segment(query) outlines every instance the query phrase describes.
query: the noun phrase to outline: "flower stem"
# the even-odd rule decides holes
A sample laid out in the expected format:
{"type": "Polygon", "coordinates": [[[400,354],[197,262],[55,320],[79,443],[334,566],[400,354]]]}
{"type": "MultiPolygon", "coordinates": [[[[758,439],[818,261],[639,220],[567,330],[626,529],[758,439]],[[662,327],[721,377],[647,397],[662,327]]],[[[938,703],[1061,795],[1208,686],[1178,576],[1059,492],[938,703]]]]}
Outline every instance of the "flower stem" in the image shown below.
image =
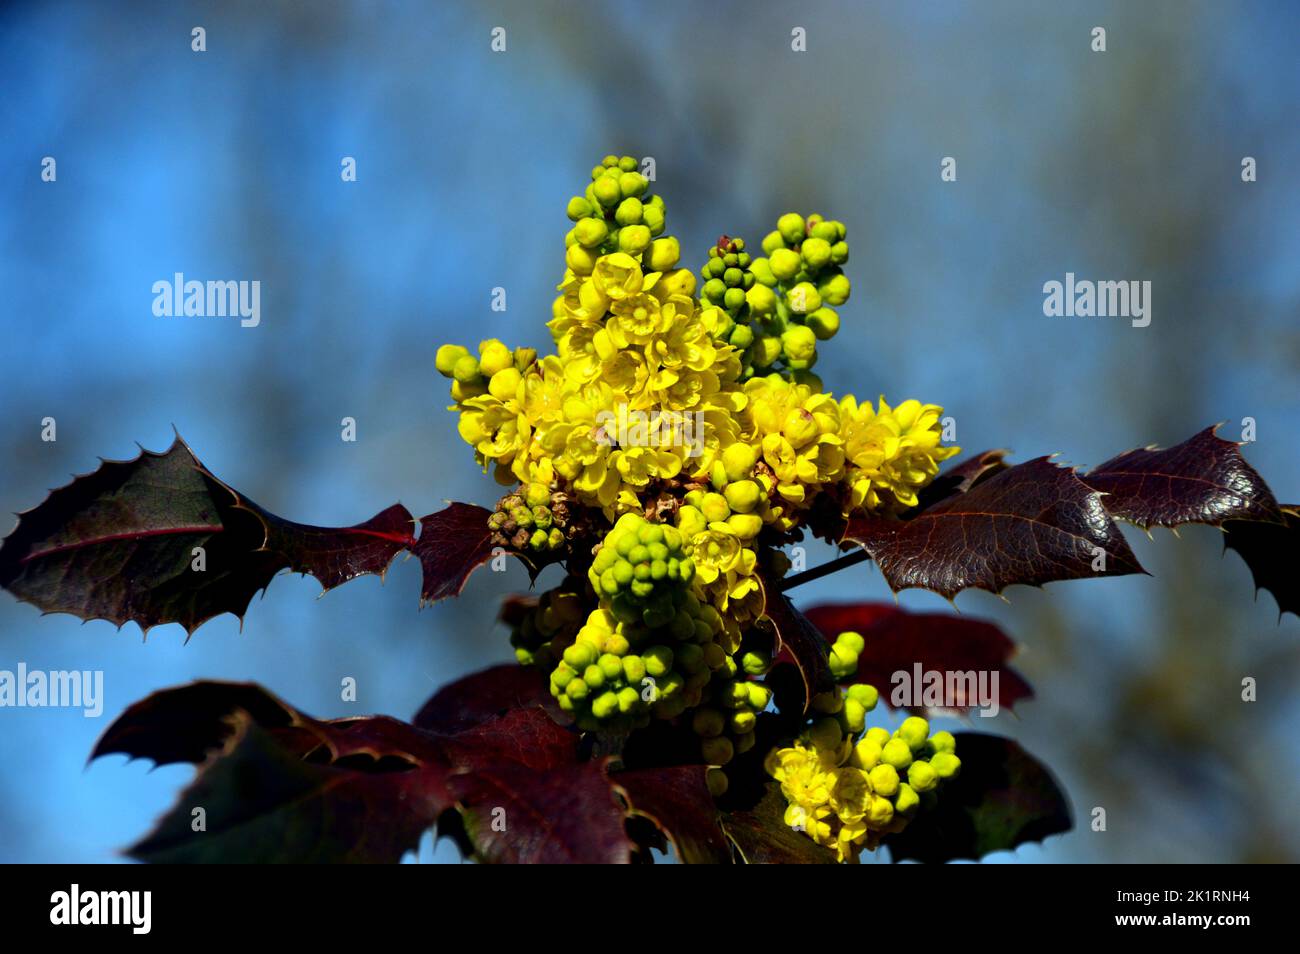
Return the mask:
{"type": "Polygon", "coordinates": [[[782,581],[781,590],[787,591],[795,587],[831,574],[850,566],[869,560],[870,556],[865,548],[860,548],[854,552],[845,555],[814,568],[803,571],[787,578],[782,581]]]}

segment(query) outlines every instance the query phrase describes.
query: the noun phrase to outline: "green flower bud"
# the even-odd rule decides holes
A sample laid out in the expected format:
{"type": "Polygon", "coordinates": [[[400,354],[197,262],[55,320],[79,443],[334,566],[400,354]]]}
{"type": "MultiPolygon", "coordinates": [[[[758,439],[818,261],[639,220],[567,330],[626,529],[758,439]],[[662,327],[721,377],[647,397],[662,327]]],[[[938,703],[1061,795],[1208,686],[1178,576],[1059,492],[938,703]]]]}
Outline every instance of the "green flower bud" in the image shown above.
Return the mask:
{"type": "Polygon", "coordinates": [[[775,230],[766,235],[762,241],[761,246],[765,254],[770,256],[776,249],[785,248],[785,241],[780,232],[775,230]]]}
{"type": "Polygon", "coordinates": [[[754,339],[753,330],[746,325],[736,325],[732,331],[728,340],[731,345],[739,350],[743,350],[751,344],[754,339]]]}
{"type": "Polygon", "coordinates": [[[615,221],[621,226],[627,226],[640,224],[642,220],[642,204],[638,198],[624,198],[615,211],[615,221]]]}
{"type": "Polygon", "coordinates": [[[815,355],[816,349],[816,338],[812,329],[802,325],[793,325],[784,332],[781,337],[781,343],[787,358],[794,360],[804,361],[812,359],[815,355]]]}
{"type": "Polygon", "coordinates": [[[732,287],[727,289],[723,297],[723,304],[726,309],[732,313],[737,313],[746,305],[746,295],[745,291],[738,287],[732,287]]]}
{"type": "Polygon", "coordinates": [[[755,340],[751,346],[750,357],[755,368],[767,368],[777,360],[782,354],[782,344],[779,338],[756,336],[755,340]]]}
{"type": "Polygon", "coordinates": [[[815,287],[809,282],[801,282],[792,287],[787,295],[787,302],[794,313],[800,315],[808,314],[817,310],[822,304],[820,295],[815,287]]]}
{"type": "Polygon", "coordinates": [[[832,262],[837,265],[843,265],[848,261],[849,255],[849,249],[847,243],[842,241],[832,244],[831,253],[832,262]]]}
{"type": "Polygon", "coordinates": [[[706,783],[712,797],[717,798],[721,797],[728,790],[729,784],[728,777],[722,769],[718,768],[709,768],[706,773],[706,783]]]}
{"type": "Polygon", "coordinates": [[[882,760],[900,771],[912,764],[912,752],[905,740],[894,738],[884,745],[882,752],[882,760]]]}
{"type": "Polygon", "coordinates": [[[713,738],[721,735],[725,728],[724,715],[716,709],[702,707],[696,710],[692,718],[692,729],[698,735],[705,738],[713,738]]]}
{"type": "Polygon", "coordinates": [[[611,653],[606,653],[599,658],[598,665],[607,680],[614,680],[623,677],[623,669],[622,660],[617,656],[611,653]]]}
{"type": "Polygon", "coordinates": [[[638,165],[637,160],[631,156],[623,156],[619,158],[617,165],[620,170],[625,173],[635,171],[638,165]]]}
{"type": "Polygon", "coordinates": [[[937,752],[928,762],[940,779],[947,779],[955,776],[959,772],[961,765],[960,759],[950,752],[937,752]]]}
{"type": "Polygon", "coordinates": [[[875,687],[867,684],[856,684],[849,687],[847,691],[848,697],[859,703],[868,712],[873,711],[878,702],[878,692],[875,687]]]}
{"type": "Polygon", "coordinates": [[[882,727],[876,726],[866,731],[865,739],[874,743],[882,748],[891,740],[891,735],[889,731],[882,727]]]}
{"type": "Polygon", "coordinates": [[[646,673],[650,676],[656,678],[664,677],[672,668],[674,657],[673,650],[666,646],[659,645],[648,648],[642,655],[646,673]]]}
{"type": "Polygon", "coordinates": [[[950,732],[944,731],[940,731],[933,734],[928,741],[928,746],[930,750],[936,753],[945,752],[954,753],[956,746],[955,738],[950,732]]]}
{"type": "Polygon", "coordinates": [[[894,803],[896,814],[910,814],[919,806],[920,800],[915,790],[908,783],[900,783],[894,803]]]}
{"type": "Polygon", "coordinates": [[[468,353],[457,360],[453,368],[453,376],[459,383],[472,383],[480,377],[480,369],[478,360],[468,353]]]}
{"type": "Polygon", "coordinates": [[[657,236],[663,232],[665,225],[665,216],[662,209],[653,205],[643,204],[642,211],[642,224],[646,225],[650,230],[652,235],[657,236]]]}
{"type": "Polygon", "coordinates": [[[860,733],[864,729],[867,710],[858,700],[851,698],[846,698],[844,702],[844,716],[849,731],[854,734],[860,733]]]}
{"type": "Polygon", "coordinates": [[[900,777],[897,770],[893,765],[887,763],[877,764],[877,765],[868,772],[874,790],[879,794],[886,797],[892,797],[899,791],[900,777]]]}
{"type": "Polygon", "coordinates": [[[566,265],[577,275],[586,276],[591,274],[595,266],[596,257],[593,251],[584,248],[579,244],[574,244],[567,249],[565,257],[566,265]]]}
{"type": "Polygon", "coordinates": [[[615,207],[622,199],[622,193],[617,178],[609,176],[602,176],[594,181],[593,188],[596,199],[602,207],[607,209],[615,207]]]}
{"type": "Polygon", "coordinates": [[[621,228],[618,233],[618,245],[620,250],[631,255],[641,254],[650,245],[652,238],[649,227],[637,224],[621,228]]]}
{"type": "Polygon", "coordinates": [[[830,245],[839,240],[840,236],[834,224],[826,221],[819,221],[809,229],[809,233],[811,237],[825,241],[827,245],[828,254],[830,245]]]}
{"type": "Polygon", "coordinates": [[[771,690],[757,683],[737,683],[738,686],[745,687],[746,702],[754,711],[762,711],[767,707],[771,699],[771,690]]]}
{"type": "Polygon", "coordinates": [[[728,479],[732,481],[738,481],[749,477],[758,459],[758,451],[750,445],[738,442],[728,446],[723,452],[721,457],[728,479]]]}
{"type": "Polygon", "coordinates": [[[864,770],[869,771],[879,764],[882,754],[881,746],[876,742],[864,738],[855,745],[854,754],[859,766],[864,770]]]}
{"type": "Polygon", "coordinates": [[[595,248],[602,244],[608,236],[608,226],[603,218],[583,218],[574,228],[575,240],[583,247],[589,249],[595,248]]]}
{"type": "Polygon", "coordinates": [[[734,756],[734,746],[730,739],[724,736],[713,737],[701,740],[701,752],[704,759],[709,765],[725,765],[731,761],[734,756]]]}
{"type": "Polygon", "coordinates": [[[840,321],[838,314],[830,307],[820,307],[806,317],[807,326],[812,329],[815,336],[820,340],[829,340],[839,331],[840,321]]]}
{"type": "Polygon", "coordinates": [[[646,673],[645,663],[641,657],[636,655],[627,655],[622,658],[621,663],[624,679],[630,684],[639,686],[646,673]]]}
{"type": "Polygon", "coordinates": [[[733,713],[730,720],[730,727],[733,732],[739,735],[752,733],[756,723],[756,713],[746,710],[741,710],[733,713]]]}
{"type": "Polygon", "coordinates": [[[804,261],[810,271],[817,271],[829,264],[831,260],[831,244],[821,238],[810,237],[803,242],[800,250],[804,261]]]}
{"type": "Polygon", "coordinates": [[[522,376],[513,366],[501,370],[492,375],[489,385],[489,392],[495,397],[502,401],[510,400],[515,397],[519,386],[522,382],[522,376]]]}
{"type": "Polygon", "coordinates": [[[847,646],[839,645],[832,648],[829,654],[829,664],[832,674],[836,680],[843,680],[854,674],[858,667],[858,654],[851,651],[847,646]]]}
{"type": "Polygon", "coordinates": [[[590,687],[585,679],[575,678],[565,688],[565,695],[571,699],[576,701],[581,700],[587,697],[590,691],[590,687]]]}
{"type": "Polygon", "coordinates": [[[446,377],[452,377],[454,373],[454,368],[461,358],[469,356],[468,349],[460,345],[446,344],[437,349],[435,365],[439,373],[446,377]]]}
{"type": "Polygon", "coordinates": [[[595,647],[585,642],[575,642],[564,650],[562,660],[574,673],[583,671],[589,666],[595,663],[599,654],[595,647]]]}
{"type": "Polygon", "coordinates": [[[600,720],[605,720],[615,715],[618,709],[618,698],[616,692],[606,691],[597,696],[591,703],[592,716],[600,720]]]}
{"type": "Polygon", "coordinates": [[[914,753],[920,751],[925,746],[929,732],[929,725],[925,719],[913,716],[906,719],[900,726],[896,733],[897,737],[903,739],[914,753]]]}
{"type": "Polygon", "coordinates": [[[753,260],[750,266],[750,271],[754,276],[757,282],[769,288],[777,284],[777,279],[772,270],[769,258],[758,258],[753,260]]]}
{"type": "Polygon", "coordinates": [[[762,498],[762,493],[757,483],[752,480],[736,480],[727,485],[724,491],[725,500],[732,511],[738,513],[748,513],[757,507],[762,498]]]}
{"type": "Polygon", "coordinates": [[[844,274],[836,274],[819,282],[818,287],[818,292],[824,303],[833,306],[843,305],[850,298],[851,287],[849,279],[844,274]]]}
{"type": "Polygon", "coordinates": [[[644,194],[650,184],[646,177],[635,171],[624,171],[618,180],[621,194],[626,197],[639,197],[644,194]]]}
{"type": "Polygon", "coordinates": [[[924,793],[937,787],[939,775],[928,761],[914,761],[908,768],[908,782],[912,789],[919,793],[924,793]]]}
{"type": "Polygon", "coordinates": [[[795,251],[788,249],[776,249],[770,254],[769,261],[771,272],[779,282],[790,281],[798,272],[802,263],[800,255],[795,251]]]}
{"type": "Polygon", "coordinates": [[[583,672],[582,677],[590,689],[600,689],[606,684],[606,678],[604,672],[598,664],[589,665],[583,672]]]}
{"type": "Polygon", "coordinates": [[[770,315],[776,309],[777,303],[776,294],[765,284],[755,284],[744,293],[745,301],[753,312],[760,316],[770,315]]]}
{"type": "Polygon", "coordinates": [[[741,657],[741,668],[746,674],[758,676],[765,675],[771,668],[773,664],[773,659],[770,654],[754,651],[747,651],[741,657]]]}
{"type": "Polygon", "coordinates": [[[670,236],[653,241],[651,246],[649,260],[649,265],[652,271],[665,272],[675,268],[680,258],[680,246],[677,238],[670,236]]]}
{"type": "Polygon", "coordinates": [[[804,240],[806,235],[804,218],[797,213],[787,213],[778,218],[777,229],[787,245],[795,245],[800,243],[804,240]]]}
{"type": "Polygon", "coordinates": [[[851,631],[846,631],[839,634],[834,641],[836,644],[845,646],[857,653],[861,653],[865,647],[865,641],[859,633],[851,631]]]}

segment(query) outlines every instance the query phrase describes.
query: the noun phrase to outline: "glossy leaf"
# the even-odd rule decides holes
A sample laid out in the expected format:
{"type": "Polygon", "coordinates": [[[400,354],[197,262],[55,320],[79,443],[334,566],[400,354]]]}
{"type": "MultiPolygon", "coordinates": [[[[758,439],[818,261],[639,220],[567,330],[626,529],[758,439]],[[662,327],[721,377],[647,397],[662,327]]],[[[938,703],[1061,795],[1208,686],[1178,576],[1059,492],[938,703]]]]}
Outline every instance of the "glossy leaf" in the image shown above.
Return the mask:
{"type": "Polygon", "coordinates": [[[920,492],[918,510],[924,510],[938,502],[956,494],[966,493],[978,482],[1011,466],[1004,459],[1007,451],[995,448],[959,462],[944,471],[920,492]]]}
{"type": "Polygon", "coordinates": [[[422,602],[430,603],[459,595],[473,571],[490,559],[493,553],[492,534],[487,522],[492,513],[481,506],[453,502],[447,508],[420,519],[421,533],[412,550],[422,563],[423,573],[422,602]]]}
{"type": "Polygon", "coordinates": [[[1167,450],[1151,447],[1132,450],[1107,461],[1080,478],[1091,487],[1106,494],[1103,504],[1110,514],[1146,529],[1155,526],[1173,527],[1185,523],[1204,523],[1220,527],[1226,519],[1280,521],[1281,517],[1274,496],[1259,474],[1243,459],[1238,444],[1217,437],[1213,426],[1167,450]]]}
{"type": "MultiPolygon", "coordinates": [[[[913,613],[885,603],[843,603],[818,605],[806,610],[806,618],[831,639],[846,631],[858,632],[865,640],[857,672],[844,683],[863,682],[877,687],[882,701],[894,708],[913,707],[911,702],[902,698],[894,705],[895,673],[905,673],[909,678],[907,685],[915,685],[916,666],[924,673],[940,673],[946,686],[950,673],[985,674],[985,685],[991,688],[996,675],[996,700],[999,707],[1010,709],[1020,700],[1034,697],[1032,688],[1009,663],[1018,648],[1001,628],[990,622],[961,615],[938,613],[913,613]]],[[[937,708],[964,711],[981,704],[977,698],[964,698],[969,684],[960,679],[952,681],[960,696],[946,700],[937,708]]]]}
{"type": "Polygon", "coordinates": [[[191,633],[206,620],[226,612],[242,617],[252,597],[285,568],[315,576],[326,590],[364,573],[383,574],[394,556],[410,544],[411,516],[398,504],[364,523],[348,528],[323,528],[288,522],[248,501],[209,472],[179,437],[165,453],[145,451],[131,461],[105,461],[99,469],[51,492],[43,503],[21,515],[18,525],[0,546],[0,586],[46,612],[69,612],[83,619],[105,618],[119,625],[134,621],[144,629],[175,621],[191,633]]]}
{"type": "Polygon", "coordinates": [[[706,783],[706,765],[683,765],[621,772],[613,778],[623,792],[633,813],[647,817],[671,840],[682,863],[731,863],[731,851],[717,820],[718,813],[706,783]]]}
{"type": "Polygon", "coordinates": [[[1048,458],[1040,458],[1003,470],[972,486],[968,492],[952,496],[906,520],[859,516],[851,520],[844,541],[862,545],[881,570],[893,590],[922,586],[950,598],[963,589],[974,587],[998,593],[1013,583],[1037,585],[1056,580],[1121,575],[1143,571],[1114,521],[1103,507],[1101,495],[1080,481],[1073,471],[1053,464],[1048,458]]]}
{"type": "Polygon", "coordinates": [[[1011,739],[971,732],[956,733],[956,751],[963,764],[959,776],[942,784],[932,805],[925,805],[903,831],[884,839],[894,861],[913,859],[924,862],[941,862],[958,859],[979,859],[995,851],[1008,850],[1070,830],[1073,824],[1068,800],[1049,771],[1011,739]]]}
{"type": "Polygon", "coordinates": [[[1300,535],[1300,505],[1289,504],[1281,507],[1282,522],[1275,522],[1231,520],[1224,523],[1225,546],[1236,551],[1250,568],[1257,590],[1264,589],[1273,595],[1279,607],[1279,615],[1289,612],[1300,617],[1300,535]]]}
{"type": "MultiPolygon", "coordinates": [[[[106,732],[91,758],[116,752],[162,763],[188,761],[201,765],[199,774],[153,831],[129,851],[140,860],[178,862],[397,861],[446,810],[459,809],[478,858],[488,861],[628,861],[634,847],[624,828],[628,809],[602,763],[578,761],[578,736],[557,725],[539,705],[467,716],[465,706],[446,706],[454,721],[434,728],[413,726],[384,716],[317,721],[251,684],[202,682],[157,693],[129,708],[106,732]],[[194,808],[202,808],[206,830],[194,831],[194,808]]],[[[443,699],[467,696],[473,689],[449,687],[443,699]]],[[[474,685],[487,685],[481,673],[474,685]]]]}

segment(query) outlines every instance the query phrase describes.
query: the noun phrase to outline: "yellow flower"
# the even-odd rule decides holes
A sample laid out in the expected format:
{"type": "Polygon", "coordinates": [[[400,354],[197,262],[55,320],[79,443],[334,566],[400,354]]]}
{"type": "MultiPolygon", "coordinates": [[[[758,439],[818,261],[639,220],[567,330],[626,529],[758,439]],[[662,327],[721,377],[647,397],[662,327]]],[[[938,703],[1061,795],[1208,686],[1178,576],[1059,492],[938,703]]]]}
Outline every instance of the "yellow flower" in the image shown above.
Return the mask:
{"type": "Polygon", "coordinates": [[[867,403],[859,407],[852,396],[846,396],[840,403],[847,481],[850,488],[849,509],[897,511],[917,505],[917,492],[937,475],[940,463],[959,452],[959,448],[940,446],[942,408],[909,399],[894,409],[881,397],[878,410],[867,403]]]}

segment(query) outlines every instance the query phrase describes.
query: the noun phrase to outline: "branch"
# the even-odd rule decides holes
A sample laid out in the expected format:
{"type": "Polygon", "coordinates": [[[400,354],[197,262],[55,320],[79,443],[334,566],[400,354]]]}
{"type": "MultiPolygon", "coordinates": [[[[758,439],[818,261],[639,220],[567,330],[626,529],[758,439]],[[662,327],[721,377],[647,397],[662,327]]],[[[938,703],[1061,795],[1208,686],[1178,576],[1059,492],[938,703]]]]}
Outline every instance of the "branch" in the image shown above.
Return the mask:
{"type": "Polygon", "coordinates": [[[796,574],[781,581],[780,589],[784,592],[802,584],[816,580],[845,568],[867,561],[870,557],[866,549],[861,547],[856,551],[837,558],[819,566],[796,574]]]}

